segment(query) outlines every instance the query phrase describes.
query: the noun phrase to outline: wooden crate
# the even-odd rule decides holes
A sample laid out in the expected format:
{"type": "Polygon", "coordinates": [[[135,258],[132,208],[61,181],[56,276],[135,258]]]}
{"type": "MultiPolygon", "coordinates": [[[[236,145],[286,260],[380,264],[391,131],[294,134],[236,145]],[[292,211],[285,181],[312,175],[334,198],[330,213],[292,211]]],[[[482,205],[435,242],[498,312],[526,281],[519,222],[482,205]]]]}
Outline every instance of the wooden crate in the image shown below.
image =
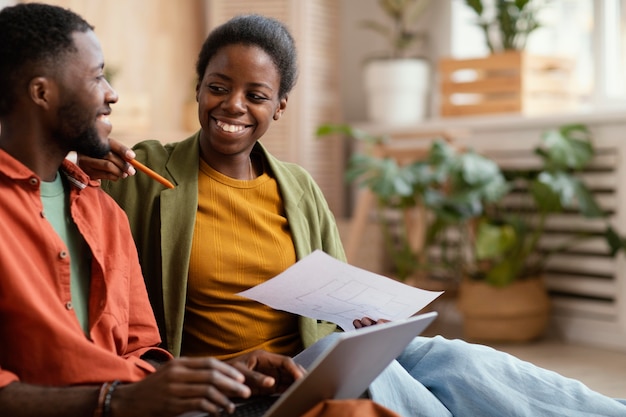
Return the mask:
{"type": "Polygon", "coordinates": [[[512,51],[490,55],[484,58],[470,59],[440,59],[439,65],[441,105],[440,112],[441,116],[457,116],[502,113],[540,114],[571,109],[577,104],[573,78],[574,61],[570,59],[534,55],[523,52],[512,51]]]}

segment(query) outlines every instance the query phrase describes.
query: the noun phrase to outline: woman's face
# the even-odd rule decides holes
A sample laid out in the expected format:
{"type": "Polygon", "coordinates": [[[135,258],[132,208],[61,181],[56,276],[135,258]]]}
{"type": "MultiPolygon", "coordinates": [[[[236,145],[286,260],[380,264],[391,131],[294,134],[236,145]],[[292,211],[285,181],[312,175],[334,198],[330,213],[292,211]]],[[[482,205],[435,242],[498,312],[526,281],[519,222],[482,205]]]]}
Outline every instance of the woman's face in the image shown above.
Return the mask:
{"type": "Polygon", "coordinates": [[[248,154],[256,141],[264,135],[273,120],[278,120],[287,105],[287,98],[279,99],[280,75],[269,55],[258,47],[236,44],[219,49],[209,62],[205,70],[203,78],[197,88],[197,94],[199,118],[202,129],[201,139],[206,150],[214,154],[229,155],[244,153],[248,154]]]}

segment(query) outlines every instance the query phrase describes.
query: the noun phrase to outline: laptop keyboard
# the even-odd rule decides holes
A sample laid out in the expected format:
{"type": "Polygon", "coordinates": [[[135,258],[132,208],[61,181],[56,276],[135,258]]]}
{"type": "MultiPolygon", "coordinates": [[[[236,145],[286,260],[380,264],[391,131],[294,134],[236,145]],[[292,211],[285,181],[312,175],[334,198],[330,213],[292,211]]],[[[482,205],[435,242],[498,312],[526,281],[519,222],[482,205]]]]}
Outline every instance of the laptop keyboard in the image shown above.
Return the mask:
{"type": "Polygon", "coordinates": [[[234,414],[229,414],[225,411],[221,413],[221,417],[262,417],[265,413],[279,397],[277,396],[261,396],[237,404],[234,414]]]}

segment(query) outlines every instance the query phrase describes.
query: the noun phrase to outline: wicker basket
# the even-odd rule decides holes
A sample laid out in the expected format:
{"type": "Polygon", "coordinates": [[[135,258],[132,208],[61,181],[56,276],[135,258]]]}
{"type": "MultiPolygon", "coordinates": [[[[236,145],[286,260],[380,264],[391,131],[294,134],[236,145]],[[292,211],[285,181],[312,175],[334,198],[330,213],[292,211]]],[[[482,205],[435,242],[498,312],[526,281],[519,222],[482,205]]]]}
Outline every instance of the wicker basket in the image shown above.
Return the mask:
{"type": "Polygon", "coordinates": [[[510,51],[476,59],[440,59],[439,65],[441,105],[440,112],[441,116],[457,116],[502,113],[540,114],[570,109],[576,106],[578,94],[576,94],[573,71],[575,62],[571,59],[533,55],[517,51],[510,51]]]}
{"type": "Polygon", "coordinates": [[[473,341],[498,342],[524,342],[536,339],[543,335],[549,320],[550,301],[543,280],[538,278],[517,281],[510,285],[503,287],[495,287],[480,281],[465,280],[461,283],[459,293],[458,306],[463,316],[463,330],[464,338],[473,341]]]}

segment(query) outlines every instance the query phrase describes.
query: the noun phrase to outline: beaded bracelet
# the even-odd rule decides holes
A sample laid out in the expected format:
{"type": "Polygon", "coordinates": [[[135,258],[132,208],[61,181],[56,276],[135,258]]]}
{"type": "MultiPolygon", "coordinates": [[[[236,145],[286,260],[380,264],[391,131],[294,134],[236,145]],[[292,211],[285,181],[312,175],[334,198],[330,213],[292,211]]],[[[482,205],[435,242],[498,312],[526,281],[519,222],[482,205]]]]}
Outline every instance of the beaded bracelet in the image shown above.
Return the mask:
{"type": "Polygon", "coordinates": [[[118,385],[120,384],[120,380],[116,380],[109,384],[102,406],[102,417],[111,417],[111,401],[113,393],[118,385]]]}
{"type": "Polygon", "coordinates": [[[110,382],[106,382],[101,385],[101,386],[99,391],[97,404],[95,409],[94,412],[93,417],[102,417],[102,413],[104,405],[105,399],[106,394],[109,388],[110,382]]]}

